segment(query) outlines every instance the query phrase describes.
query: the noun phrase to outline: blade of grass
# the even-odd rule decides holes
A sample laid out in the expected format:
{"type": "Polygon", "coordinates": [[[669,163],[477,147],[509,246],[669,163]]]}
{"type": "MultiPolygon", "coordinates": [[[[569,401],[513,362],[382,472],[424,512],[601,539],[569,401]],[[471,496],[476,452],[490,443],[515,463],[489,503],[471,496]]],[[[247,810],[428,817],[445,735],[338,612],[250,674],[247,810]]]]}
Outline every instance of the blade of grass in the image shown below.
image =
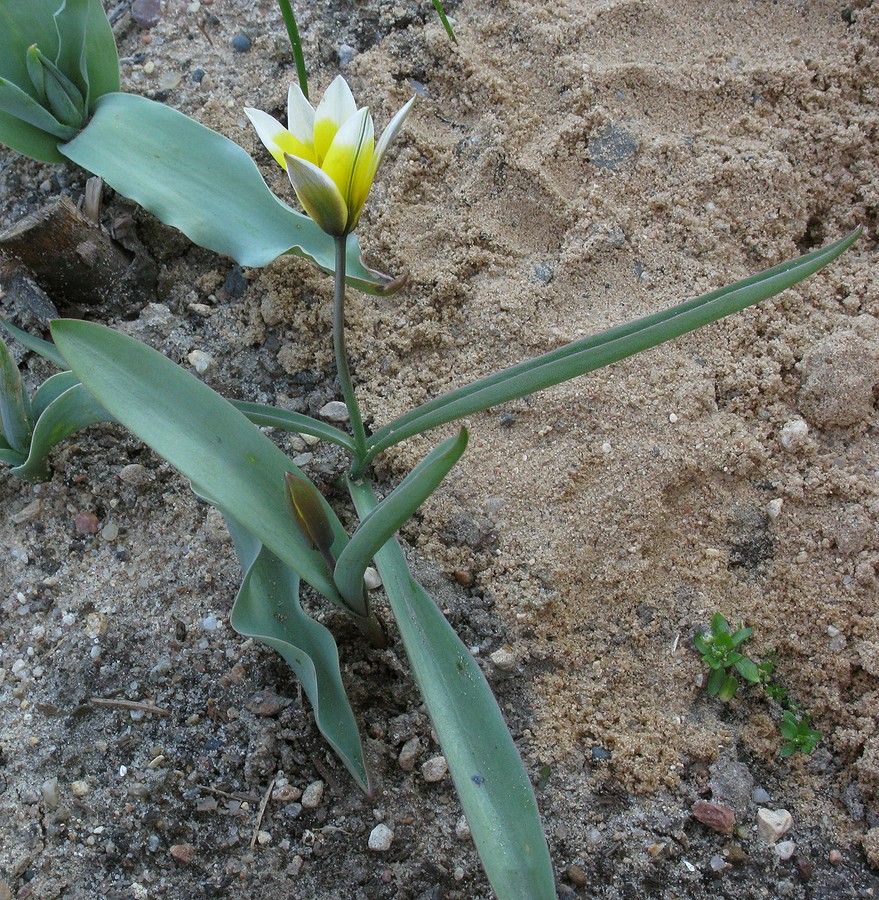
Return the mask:
{"type": "Polygon", "coordinates": [[[306,67],[297,23],[293,9],[289,0],[277,0],[290,40],[300,88],[305,98],[309,98],[306,67]]]}
{"type": "Polygon", "coordinates": [[[367,462],[389,446],[421,432],[543,389],[605,366],[684,334],[755,304],[801,281],[838,257],[858,238],[863,229],[859,228],[842,239],[828,246],[669,309],[572,343],[533,359],[511,367],[429,401],[383,427],[369,439],[367,462]]]}
{"type": "Polygon", "coordinates": [[[457,44],[458,42],[443,6],[440,0],[432,0],[435,9],[441,21],[448,36],[453,43],[457,44]]]}

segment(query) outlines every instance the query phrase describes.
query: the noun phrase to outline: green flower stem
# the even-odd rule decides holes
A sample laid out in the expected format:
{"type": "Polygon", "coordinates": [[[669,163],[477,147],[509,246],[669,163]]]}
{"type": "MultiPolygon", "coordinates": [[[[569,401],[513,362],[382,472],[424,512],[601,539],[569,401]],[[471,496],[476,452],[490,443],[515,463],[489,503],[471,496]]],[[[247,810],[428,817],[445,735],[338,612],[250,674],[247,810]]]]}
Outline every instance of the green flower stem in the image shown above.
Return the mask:
{"type": "Polygon", "coordinates": [[[365,431],[360,410],[352,384],[346,349],[344,316],[346,248],[347,236],[335,237],[335,275],[333,317],[333,341],[337,372],[344,400],[348,409],[355,447],[354,469],[361,472],[367,453],[365,431]]]}
{"type": "Polygon", "coordinates": [[[289,0],[277,0],[288,32],[297,72],[300,88],[305,98],[309,98],[308,89],[307,74],[301,42],[295,15],[289,0]]]}

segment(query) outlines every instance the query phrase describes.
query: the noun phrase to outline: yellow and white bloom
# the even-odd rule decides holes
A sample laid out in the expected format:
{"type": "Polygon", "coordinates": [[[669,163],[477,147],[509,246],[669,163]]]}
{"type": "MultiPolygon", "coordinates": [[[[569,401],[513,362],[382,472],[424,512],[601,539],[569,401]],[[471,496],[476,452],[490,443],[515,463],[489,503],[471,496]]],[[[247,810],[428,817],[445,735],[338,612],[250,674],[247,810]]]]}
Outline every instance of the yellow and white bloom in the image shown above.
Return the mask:
{"type": "Polygon", "coordinates": [[[374,125],[368,108],[357,109],[351,90],[341,76],[336,76],[315,110],[297,85],[291,84],[288,94],[288,129],[263,111],[251,108],[244,109],[260,139],[278,163],[285,168],[301,205],[323,230],[334,236],[345,236],[354,230],[378,168],[389,146],[401,128],[414,102],[414,96],[399,110],[376,143],[374,139],[374,125]]]}

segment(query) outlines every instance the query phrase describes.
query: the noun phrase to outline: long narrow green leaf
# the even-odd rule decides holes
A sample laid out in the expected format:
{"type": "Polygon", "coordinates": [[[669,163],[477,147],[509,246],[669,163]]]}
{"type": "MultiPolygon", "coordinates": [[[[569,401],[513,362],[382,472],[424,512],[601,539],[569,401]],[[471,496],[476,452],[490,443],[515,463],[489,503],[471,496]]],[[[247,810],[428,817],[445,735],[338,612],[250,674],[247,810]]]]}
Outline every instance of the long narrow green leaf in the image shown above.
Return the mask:
{"type": "MultiPolygon", "coordinates": [[[[551,861],[543,833],[532,786],[490,688],[477,664],[428,594],[411,576],[400,546],[393,538],[377,553],[375,558],[418,686],[431,717],[489,881],[499,900],[549,900],[556,896],[551,861]]],[[[368,481],[349,484],[358,513],[365,519],[375,507],[377,501],[368,481]]]]}
{"type": "Polygon", "coordinates": [[[70,371],[63,371],[51,376],[39,387],[34,396],[32,402],[34,420],[36,421],[49,406],[55,400],[69,389],[80,384],[79,379],[70,371]]]}
{"type": "MultiPolygon", "coordinates": [[[[192,482],[194,490],[214,499],[220,509],[233,510],[237,520],[271,551],[323,595],[347,610],[319,553],[312,549],[292,520],[285,500],[285,474],[289,471],[306,478],[276,446],[227,401],[164,356],[133,339],[94,323],[63,319],[52,322],[52,333],[58,349],[88,390],[111,415],[171,463],[192,482]]],[[[339,535],[340,547],[346,539],[342,525],[327,504],[327,513],[339,535]]]]}
{"type": "Polygon", "coordinates": [[[35,127],[10,114],[0,110],[0,144],[4,145],[21,154],[38,161],[54,164],[68,161],[56,148],[60,139],[46,131],[35,127]]]}
{"type": "Polygon", "coordinates": [[[290,0],[278,0],[279,7],[289,36],[300,88],[307,100],[309,96],[307,71],[296,18],[290,0]]]}
{"type": "MultiPolygon", "coordinates": [[[[12,474],[28,480],[37,481],[46,479],[49,473],[46,460],[53,447],[72,434],[94,424],[113,420],[81,383],[76,383],[51,402],[36,421],[26,460],[12,469],[12,474]]],[[[61,373],[53,377],[60,379],[73,373],[61,373]]]]}
{"type": "Polygon", "coordinates": [[[25,348],[34,352],[51,362],[61,369],[67,370],[69,367],[55,345],[48,341],[35,337],[13,325],[5,319],[0,318],[0,325],[25,348]]]}
{"type": "Polygon", "coordinates": [[[572,343],[533,359],[511,367],[434,399],[395,420],[375,433],[369,440],[369,459],[393,444],[434,427],[554,385],[610,364],[684,334],[755,304],[801,281],[835,259],[855,242],[862,230],[858,228],[842,239],[828,246],[672,308],[572,343]]]}
{"type": "Polygon", "coordinates": [[[435,9],[448,36],[453,43],[457,44],[458,42],[456,36],[442,4],[441,0],[432,0],[435,9]]]}
{"type": "Polygon", "coordinates": [[[364,595],[364,574],[377,551],[405,524],[428,497],[433,493],[460,458],[467,446],[468,436],[466,429],[462,429],[458,435],[442,443],[424,458],[392,492],[365,517],[338,559],[334,571],[334,580],[340,592],[352,607],[361,602],[364,595]]]}
{"type": "Polygon", "coordinates": [[[70,125],[62,124],[49,110],[45,108],[17,85],[7,80],[0,78],[0,111],[29,125],[55,136],[56,140],[68,140],[76,133],[76,129],[70,125]]]}
{"type": "Polygon", "coordinates": [[[26,61],[26,52],[31,45],[36,44],[50,59],[55,59],[58,51],[58,39],[54,16],[61,4],[61,0],[0,0],[0,76],[11,81],[29,93],[34,99],[38,99],[36,91],[30,81],[26,61]]]}
{"type": "Polygon", "coordinates": [[[120,90],[120,76],[117,49],[112,29],[100,0],[89,0],[89,15],[87,24],[85,50],[85,59],[88,81],[88,95],[87,99],[89,112],[93,112],[97,102],[103,95],[120,90]]]}
{"type": "Polygon", "coordinates": [[[23,389],[19,370],[15,360],[10,353],[4,341],[0,338],[0,429],[6,442],[12,450],[22,454],[27,454],[33,428],[33,421],[31,404],[23,389]]]}
{"type": "MultiPolygon", "coordinates": [[[[309,218],[293,210],[270,192],[251,157],[237,144],[171,108],[139,96],[115,93],[100,98],[88,126],[60,149],[71,160],[102,177],[114,189],[145,207],[165,223],[175,226],[197,244],[237,260],[241,265],[264,266],[286,253],[308,257],[326,272],[334,271],[334,241],[309,218]]],[[[402,283],[365,267],[355,236],[349,237],[347,251],[348,284],[370,293],[388,293],[402,283]]]]}
{"type": "Polygon", "coordinates": [[[366,793],[371,794],[371,785],[357,725],[342,682],[337,646],[330,632],[304,612],[299,602],[299,575],[258,541],[246,528],[227,512],[223,511],[240,563],[245,574],[231,614],[231,626],[240,634],[257,639],[278,651],[297,675],[312,705],[317,726],[358,784],[366,793]]]}
{"type": "Polygon", "coordinates": [[[355,450],[353,440],[342,431],[328,424],[299,413],[247,401],[231,401],[236,408],[246,415],[251,422],[259,426],[272,427],[309,435],[335,443],[353,454],[355,450]]]}

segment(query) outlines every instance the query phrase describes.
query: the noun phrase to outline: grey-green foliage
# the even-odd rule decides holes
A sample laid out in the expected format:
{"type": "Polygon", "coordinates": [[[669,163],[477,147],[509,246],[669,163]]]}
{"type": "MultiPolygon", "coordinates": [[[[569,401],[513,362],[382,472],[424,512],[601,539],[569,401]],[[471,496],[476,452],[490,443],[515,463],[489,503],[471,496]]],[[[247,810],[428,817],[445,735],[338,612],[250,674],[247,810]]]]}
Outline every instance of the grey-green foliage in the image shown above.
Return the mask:
{"type": "Polygon", "coordinates": [[[69,140],[85,124],[99,97],[119,89],[119,69],[114,37],[100,0],[0,0],[0,142],[38,160],[54,163],[66,161],[58,148],[59,140],[69,140]]]}

